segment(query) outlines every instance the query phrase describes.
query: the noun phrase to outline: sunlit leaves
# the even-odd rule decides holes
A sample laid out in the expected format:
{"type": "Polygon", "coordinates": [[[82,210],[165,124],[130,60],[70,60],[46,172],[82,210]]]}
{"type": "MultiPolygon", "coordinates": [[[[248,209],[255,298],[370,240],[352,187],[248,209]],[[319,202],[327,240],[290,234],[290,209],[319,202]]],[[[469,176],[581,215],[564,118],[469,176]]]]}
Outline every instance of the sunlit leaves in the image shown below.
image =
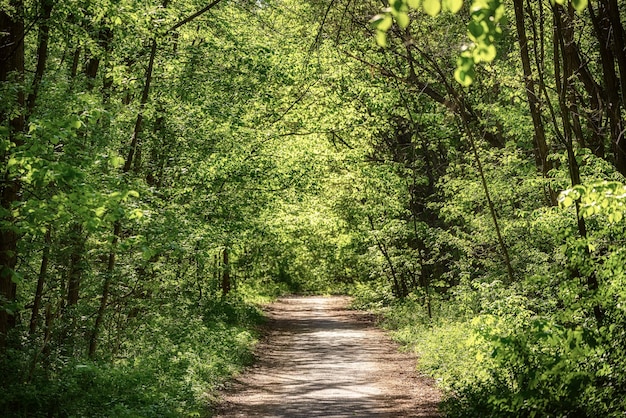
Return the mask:
{"type": "Polygon", "coordinates": [[[464,86],[468,86],[472,83],[474,76],[474,62],[471,53],[468,51],[462,53],[457,60],[457,66],[454,74],[455,78],[460,84],[464,86]]]}
{"type": "Polygon", "coordinates": [[[441,5],[440,0],[424,0],[422,5],[423,9],[428,15],[432,16],[436,16],[440,13],[441,9],[441,5]]]}
{"type": "Polygon", "coordinates": [[[377,31],[376,34],[376,41],[379,46],[384,47],[387,45],[386,32],[381,31],[377,31]]]}
{"type": "MultiPolygon", "coordinates": [[[[376,41],[379,46],[384,47],[387,45],[386,33],[391,28],[394,18],[400,28],[405,28],[410,24],[410,19],[408,14],[409,8],[409,4],[401,0],[395,0],[390,3],[390,7],[383,10],[383,13],[377,15],[372,18],[370,22],[376,31],[376,41]]],[[[413,4],[419,4],[419,1],[412,1],[413,4]]]]}
{"type": "MultiPolygon", "coordinates": [[[[471,19],[468,25],[468,35],[471,42],[464,47],[465,51],[459,59],[455,73],[456,80],[464,86],[468,86],[472,83],[474,76],[474,64],[484,62],[491,62],[497,56],[496,42],[502,34],[500,26],[504,13],[504,7],[499,0],[474,0],[470,7],[471,19]]],[[[463,0],[402,0],[394,0],[390,2],[390,6],[374,17],[370,22],[376,31],[376,40],[379,46],[387,46],[386,34],[395,20],[400,28],[407,28],[410,22],[409,10],[420,9],[429,16],[436,17],[443,11],[457,13],[463,6],[463,0]]]]}
{"type": "Polygon", "coordinates": [[[409,24],[410,20],[409,19],[408,14],[403,12],[404,13],[399,13],[396,15],[396,19],[398,23],[398,25],[402,28],[406,28],[409,24]]]}
{"type": "MultiPolygon", "coordinates": [[[[497,57],[497,49],[496,44],[502,34],[501,26],[504,18],[505,10],[501,0],[473,0],[470,7],[471,20],[468,24],[468,35],[470,42],[464,46],[464,51],[470,51],[470,56],[464,52],[457,62],[457,67],[454,74],[457,81],[464,86],[469,86],[473,82],[474,74],[474,65],[480,63],[489,63],[497,57]],[[468,60],[471,55],[472,60],[468,60]]],[[[379,46],[387,46],[386,34],[393,22],[389,19],[395,19],[399,27],[405,28],[410,24],[408,10],[413,9],[420,10],[433,17],[438,15],[443,11],[449,11],[456,14],[463,6],[463,0],[392,0],[389,7],[383,10],[381,14],[375,16],[371,22],[376,30],[376,40],[379,46]]],[[[571,4],[577,12],[581,12],[588,6],[588,0],[571,0],[571,4]]],[[[566,4],[566,0],[554,0],[552,1],[562,5],[566,4]]]]}
{"type": "Polygon", "coordinates": [[[392,26],[393,22],[391,15],[387,14],[379,14],[374,17],[371,21],[372,24],[377,30],[382,31],[386,31],[392,26]]]}
{"type": "MultiPolygon", "coordinates": [[[[588,4],[588,0],[571,0],[571,3],[573,7],[577,12],[581,12],[586,8],[588,4]]],[[[566,0],[553,0],[553,3],[564,5],[567,3],[566,0]]]]}
{"type": "Polygon", "coordinates": [[[457,63],[457,69],[455,72],[455,79],[464,86],[468,86],[473,82],[474,74],[474,65],[483,62],[488,63],[494,60],[497,54],[496,43],[502,35],[501,22],[504,16],[504,6],[500,0],[475,0],[470,9],[471,19],[468,25],[468,35],[471,42],[466,47],[466,51],[463,52],[462,57],[457,63]]]}
{"type": "Polygon", "coordinates": [[[453,13],[457,13],[461,8],[463,4],[463,0],[442,0],[442,6],[443,10],[449,11],[453,13]]]}
{"type": "Polygon", "coordinates": [[[112,167],[117,169],[122,167],[125,161],[124,158],[118,155],[112,155],[109,159],[110,164],[112,167]]]}
{"type": "Polygon", "coordinates": [[[597,183],[593,183],[586,185],[577,185],[561,193],[558,199],[560,206],[564,208],[571,207],[577,200],[579,203],[580,216],[584,217],[589,217],[595,215],[605,215],[609,222],[620,222],[623,218],[626,208],[626,185],[619,182],[614,182],[604,181],[597,183]]]}
{"type": "Polygon", "coordinates": [[[588,1],[586,0],[572,0],[572,4],[574,8],[575,9],[579,12],[581,12],[587,7],[588,3],[588,1]]]}

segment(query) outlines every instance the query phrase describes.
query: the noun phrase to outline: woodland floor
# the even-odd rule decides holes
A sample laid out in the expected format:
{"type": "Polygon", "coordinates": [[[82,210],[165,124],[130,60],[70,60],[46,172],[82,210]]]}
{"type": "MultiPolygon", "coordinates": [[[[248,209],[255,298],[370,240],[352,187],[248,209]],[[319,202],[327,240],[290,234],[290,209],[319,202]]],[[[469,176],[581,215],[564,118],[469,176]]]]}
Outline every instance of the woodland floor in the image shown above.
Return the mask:
{"type": "Polygon", "coordinates": [[[350,299],[346,297],[285,297],[266,308],[269,319],[267,337],[259,344],[256,351],[257,361],[222,394],[223,402],[217,410],[217,417],[334,417],[439,417],[437,407],[441,397],[432,381],[415,372],[416,357],[398,351],[398,346],[381,330],[376,328],[370,314],[346,309],[350,299]]]}

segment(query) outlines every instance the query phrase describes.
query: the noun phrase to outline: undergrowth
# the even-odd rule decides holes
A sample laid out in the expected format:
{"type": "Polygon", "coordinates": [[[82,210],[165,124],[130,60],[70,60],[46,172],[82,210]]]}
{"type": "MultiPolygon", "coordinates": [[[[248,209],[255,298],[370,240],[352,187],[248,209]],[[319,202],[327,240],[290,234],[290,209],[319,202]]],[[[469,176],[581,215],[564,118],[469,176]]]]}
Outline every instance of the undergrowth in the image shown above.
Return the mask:
{"type": "Polygon", "coordinates": [[[433,300],[433,318],[428,317],[423,298],[412,294],[402,300],[389,298],[376,292],[375,286],[360,285],[356,287],[354,305],[362,309],[369,309],[381,314],[383,326],[391,330],[395,339],[419,356],[418,369],[435,379],[445,396],[441,409],[449,417],[623,417],[626,406],[623,374],[625,367],[621,354],[624,350],[616,345],[625,335],[623,326],[599,327],[593,322],[571,325],[558,320],[555,315],[539,312],[533,301],[524,297],[520,287],[492,283],[472,286],[471,293],[460,285],[454,295],[448,295],[446,300],[433,300]]]}
{"type": "Polygon", "coordinates": [[[256,328],[262,320],[261,312],[253,305],[235,297],[223,299],[208,299],[197,305],[169,307],[156,314],[145,315],[128,331],[134,334],[125,340],[129,342],[117,348],[115,357],[87,361],[84,356],[71,356],[64,353],[64,348],[51,346],[55,352],[42,353],[45,369],[39,366],[32,370],[33,349],[29,357],[17,351],[10,351],[0,365],[4,392],[0,398],[0,417],[210,417],[210,406],[215,400],[216,392],[227,379],[251,362],[253,349],[257,336],[256,328]]]}

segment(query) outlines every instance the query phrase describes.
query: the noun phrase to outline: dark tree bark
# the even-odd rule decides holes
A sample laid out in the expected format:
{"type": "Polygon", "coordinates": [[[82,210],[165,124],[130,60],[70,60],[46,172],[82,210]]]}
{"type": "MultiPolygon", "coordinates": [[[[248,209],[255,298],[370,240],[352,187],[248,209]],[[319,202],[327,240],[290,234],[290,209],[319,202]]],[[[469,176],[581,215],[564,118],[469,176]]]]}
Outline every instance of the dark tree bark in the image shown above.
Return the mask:
{"type": "Polygon", "coordinates": [[[94,358],[96,353],[99,334],[104,318],[104,316],[108,302],[110,292],[110,288],[115,271],[116,249],[121,229],[121,223],[117,220],[114,224],[113,235],[111,245],[112,249],[108,255],[107,270],[101,294],[100,304],[98,309],[94,326],[90,337],[88,349],[88,355],[90,358],[94,358]]]}
{"type": "Polygon", "coordinates": [[[222,255],[223,255],[222,273],[221,286],[220,286],[223,297],[229,294],[231,290],[232,283],[231,282],[229,258],[229,251],[227,247],[223,251],[222,255]]]}
{"type": "Polygon", "coordinates": [[[622,105],[620,96],[619,79],[616,72],[615,65],[615,59],[610,46],[611,44],[612,32],[611,23],[607,16],[607,11],[603,2],[598,2],[598,12],[594,10],[592,2],[588,2],[588,8],[590,16],[598,42],[599,51],[602,67],[602,75],[605,106],[609,119],[611,143],[614,144],[618,142],[622,131],[623,121],[620,114],[622,105]]]}
{"type": "Polygon", "coordinates": [[[135,155],[138,150],[140,141],[140,137],[143,127],[143,115],[145,107],[148,101],[154,66],[154,62],[157,50],[157,43],[156,39],[152,39],[151,49],[148,66],[146,73],[144,87],[140,101],[140,109],[137,116],[131,140],[129,151],[123,168],[123,172],[126,173],[130,171],[134,160],[135,155]]]}
{"type": "MultiPolygon", "coordinates": [[[[392,260],[384,244],[375,236],[376,243],[379,250],[384,257],[390,269],[393,282],[394,295],[399,298],[402,298],[408,295],[408,290],[404,281],[399,278],[392,260]]],[[[372,217],[368,215],[368,220],[373,232],[375,229],[374,223],[372,217]]]]}
{"type": "MultiPolygon", "coordinates": [[[[88,89],[93,89],[95,86],[95,81],[98,74],[99,69],[101,62],[101,58],[98,53],[90,57],[87,63],[85,70],[85,74],[87,77],[87,81],[88,89]]],[[[113,33],[110,28],[105,27],[101,27],[98,31],[98,44],[103,51],[107,51],[109,48],[113,37],[113,33]]]]}
{"type": "Polygon", "coordinates": [[[77,47],[74,51],[72,58],[72,63],[70,69],[70,75],[71,79],[75,79],[78,73],[79,61],[80,63],[81,48],[77,47]]]}
{"type": "MultiPolygon", "coordinates": [[[[568,10],[563,10],[559,5],[554,5],[554,56],[555,78],[562,118],[564,140],[567,151],[570,180],[572,186],[581,184],[580,170],[574,153],[573,142],[573,135],[576,134],[571,122],[572,113],[577,113],[576,103],[567,100],[573,87],[569,84],[575,70],[574,66],[575,60],[571,54],[572,50],[566,46],[574,40],[571,19],[573,12],[571,5],[568,10]],[[566,20],[562,19],[565,12],[570,17],[566,20]]],[[[579,201],[576,201],[577,224],[579,235],[583,238],[587,238],[587,229],[585,220],[580,214],[579,201]]],[[[595,272],[590,272],[585,279],[588,289],[592,291],[598,291],[599,285],[595,272]]],[[[600,305],[594,305],[593,313],[597,322],[601,324],[604,315],[600,305]]],[[[577,277],[582,276],[577,269],[573,275],[577,277]]],[[[590,257],[588,249],[585,256],[590,257]]]]}
{"type": "Polygon", "coordinates": [[[50,255],[51,237],[51,226],[48,226],[46,232],[44,240],[44,245],[40,267],[35,295],[32,308],[29,329],[29,335],[33,336],[37,329],[38,325],[38,320],[42,297],[43,295],[43,288],[47,277],[47,273],[50,255]]]}
{"type": "Polygon", "coordinates": [[[626,175],[626,141],[623,134],[624,124],[621,112],[626,96],[626,53],[624,49],[626,45],[626,38],[624,29],[619,17],[620,13],[617,1],[613,0],[599,0],[595,10],[591,1],[587,6],[598,42],[603,74],[604,88],[606,92],[605,100],[607,104],[610,126],[610,132],[614,159],[614,163],[619,172],[626,175]]]}
{"type": "Polygon", "coordinates": [[[513,0],[515,15],[516,28],[520,50],[526,95],[533,123],[534,133],[533,139],[535,152],[536,165],[545,177],[552,166],[548,158],[549,149],[546,141],[544,125],[541,116],[541,103],[537,95],[532,71],[528,45],[528,39],[526,33],[523,0],[513,0]]]}
{"type": "MultiPolygon", "coordinates": [[[[13,279],[14,269],[17,263],[17,243],[19,237],[12,220],[11,211],[13,204],[19,200],[20,186],[19,181],[11,176],[7,169],[3,167],[0,182],[0,201],[2,221],[9,225],[0,228],[0,297],[1,303],[12,303],[16,297],[17,287],[13,279]]],[[[24,71],[24,35],[23,0],[14,0],[10,2],[15,14],[9,15],[5,10],[0,10],[0,83],[13,82],[19,84],[23,83],[24,71]]],[[[0,113],[0,126],[8,128],[9,140],[16,146],[23,144],[20,135],[24,128],[23,107],[25,103],[23,89],[18,87],[16,97],[12,98],[4,98],[9,104],[19,108],[16,116],[11,117],[4,112],[0,113]]],[[[15,314],[0,308],[0,349],[5,345],[7,332],[15,326],[16,320],[15,314]]],[[[1,156],[2,166],[6,167],[8,152],[1,156]]]]}
{"type": "Polygon", "coordinates": [[[27,99],[27,117],[31,115],[35,107],[40,85],[44,76],[48,55],[48,48],[50,27],[49,22],[54,4],[54,0],[40,0],[41,13],[38,37],[37,58],[37,64],[35,74],[32,82],[31,89],[27,99]]]}
{"type": "Polygon", "coordinates": [[[70,256],[70,261],[68,277],[68,283],[67,302],[66,307],[69,308],[78,304],[80,288],[84,267],[83,262],[85,239],[83,232],[82,225],[78,223],[74,223],[71,227],[70,233],[70,237],[72,241],[72,250],[70,256]]]}
{"type": "MultiPolygon", "coordinates": [[[[580,81],[580,85],[584,88],[584,93],[578,91],[570,82],[569,100],[580,105],[575,112],[571,112],[572,120],[572,127],[581,146],[590,149],[596,156],[604,158],[605,154],[604,146],[605,132],[603,121],[605,110],[604,98],[606,94],[601,85],[597,82],[589,68],[588,61],[583,55],[573,36],[569,36],[572,40],[565,43],[566,53],[570,61],[573,74],[580,81]],[[582,118],[587,120],[587,132],[583,131],[582,118]]],[[[544,21],[543,7],[540,8],[541,15],[539,24],[542,29],[540,40],[536,32],[536,17],[532,11],[531,0],[527,0],[527,6],[533,25],[534,43],[543,42],[544,33],[544,21]]],[[[540,79],[541,86],[540,90],[544,92],[546,102],[550,101],[549,96],[545,90],[543,79],[545,70],[543,53],[541,57],[536,57],[538,75],[540,79]]],[[[574,15],[566,13],[561,9],[556,10],[560,15],[560,19],[564,22],[564,26],[573,32],[573,23],[574,15]]],[[[552,119],[556,123],[556,117],[552,119]]]]}

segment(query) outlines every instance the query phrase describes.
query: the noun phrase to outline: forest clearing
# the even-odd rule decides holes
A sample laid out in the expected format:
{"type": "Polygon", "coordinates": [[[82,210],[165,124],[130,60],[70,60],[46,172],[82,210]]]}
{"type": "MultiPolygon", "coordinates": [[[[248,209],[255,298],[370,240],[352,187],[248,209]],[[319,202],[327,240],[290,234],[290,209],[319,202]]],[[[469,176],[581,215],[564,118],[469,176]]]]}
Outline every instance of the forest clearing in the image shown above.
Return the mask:
{"type": "Polygon", "coordinates": [[[275,385],[295,409],[267,412],[298,417],[307,398],[327,416],[358,412],[369,416],[433,414],[449,417],[624,417],[626,403],[626,0],[0,0],[0,417],[211,417],[222,407],[227,414],[263,415],[277,399],[257,394],[243,400],[256,375],[276,358],[305,357],[293,370],[326,385],[335,349],[346,369],[364,390],[359,399],[348,380],[339,377],[326,405],[315,395],[279,380],[289,374],[281,366],[266,385],[275,385]],[[428,396],[395,386],[396,377],[422,388],[420,377],[435,384],[428,396]],[[270,349],[264,332],[273,326],[281,346],[270,349]],[[385,340],[366,316],[374,316],[395,342],[385,340]],[[306,325],[347,331],[343,336],[324,330],[307,333],[306,325]],[[352,406],[340,406],[332,396],[354,398],[352,406]],[[362,331],[380,343],[372,347],[359,339],[362,331]],[[389,376],[390,388],[379,383],[376,370],[389,376]],[[311,346],[310,351],[293,348],[300,340],[311,346]],[[349,311],[329,301],[344,301],[350,300],[349,311]],[[289,312],[290,300],[304,303],[289,312]]]}

